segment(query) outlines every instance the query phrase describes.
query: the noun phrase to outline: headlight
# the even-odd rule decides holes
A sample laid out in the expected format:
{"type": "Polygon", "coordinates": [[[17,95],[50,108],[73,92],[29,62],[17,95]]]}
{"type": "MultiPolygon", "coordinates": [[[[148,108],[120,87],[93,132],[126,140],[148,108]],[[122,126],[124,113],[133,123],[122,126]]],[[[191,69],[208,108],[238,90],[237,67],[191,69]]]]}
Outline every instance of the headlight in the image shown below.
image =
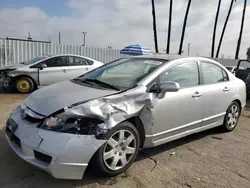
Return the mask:
{"type": "Polygon", "coordinates": [[[97,125],[101,123],[102,121],[93,118],[83,117],[72,117],[66,118],[68,119],[62,118],[59,114],[59,116],[50,117],[46,119],[40,127],[40,128],[44,129],[49,130],[60,132],[70,133],[75,134],[85,134],[83,135],[90,134],[95,134],[97,130],[97,125]]]}

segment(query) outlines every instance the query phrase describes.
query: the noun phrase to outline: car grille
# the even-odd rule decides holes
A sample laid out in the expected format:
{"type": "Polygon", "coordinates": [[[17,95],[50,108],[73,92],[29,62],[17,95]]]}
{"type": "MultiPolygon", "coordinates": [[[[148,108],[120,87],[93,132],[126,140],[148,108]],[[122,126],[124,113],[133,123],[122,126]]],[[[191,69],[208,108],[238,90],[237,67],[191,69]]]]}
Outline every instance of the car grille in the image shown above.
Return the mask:
{"type": "Polygon", "coordinates": [[[35,150],[34,151],[34,155],[36,159],[41,161],[47,164],[51,164],[50,163],[52,159],[52,157],[43,153],[39,152],[35,150]]]}

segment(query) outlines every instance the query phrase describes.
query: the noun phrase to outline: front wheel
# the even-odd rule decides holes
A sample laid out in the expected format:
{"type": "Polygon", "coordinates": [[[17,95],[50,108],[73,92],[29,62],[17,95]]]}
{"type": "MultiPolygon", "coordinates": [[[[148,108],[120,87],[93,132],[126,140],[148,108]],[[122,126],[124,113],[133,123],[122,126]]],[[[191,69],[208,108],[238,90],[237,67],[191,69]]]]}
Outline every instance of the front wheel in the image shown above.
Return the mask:
{"type": "Polygon", "coordinates": [[[35,87],[35,84],[34,83],[30,78],[26,77],[20,77],[22,78],[18,78],[15,83],[15,87],[18,92],[23,93],[29,93],[33,91],[35,87]]]}
{"type": "Polygon", "coordinates": [[[228,132],[233,131],[235,128],[237,126],[241,111],[240,107],[238,103],[234,101],[234,103],[233,101],[229,107],[228,107],[225,117],[224,121],[223,126],[222,126],[225,131],[228,132]]]}
{"type": "Polygon", "coordinates": [[[140,140],[138,132],[134,125],[129,122],[123,122],[118,125],[112,129],[108,132],[104,139],[107,139],[107,142],[97,151],[92,160],[93,167],[96,169],[97,175],[104,176],[115,176],[123,172],[131,166],[137,155],[139,150],[140,140]]]}

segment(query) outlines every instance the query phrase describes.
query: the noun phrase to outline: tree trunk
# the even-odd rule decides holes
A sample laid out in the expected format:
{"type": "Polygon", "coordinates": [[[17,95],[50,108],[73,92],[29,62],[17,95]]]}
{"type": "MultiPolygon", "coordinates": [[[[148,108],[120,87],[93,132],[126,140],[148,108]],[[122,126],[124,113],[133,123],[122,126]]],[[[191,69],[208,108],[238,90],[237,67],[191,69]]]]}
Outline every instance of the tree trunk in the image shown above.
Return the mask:
{"type": "Polygon", "coordinates": [[[186,11],[183,25],[182,34],[180,42],[179,50],[178,54],[181,55],[182,51],[184,38],[185,34],[186,24],[188,16],[191,3],[191,0],[189,0],[188,3],[186,11]]]}
{"type": "Polygon", "coordinates": [[[169,54],[170,50],[170,45],[171,33],[171,29],[172,15],[172,10],[173,0],[170,0],[169,15],[168,31],[168,35],[167,44],[166,54],[169,54]]]}
{"type": "Polygon", "coordinates": [[[153,23],[154,38],[155,48],[155,52],[158,53],[158,44],[157,33],[156,22],[155,9],[155,5],[154,0],[152,0],[152,9],[153,23]]]}
{"type": "Polygon", "coordinates": [[[242,36],[244,26],[245,14],[246,10],[247,0],[244,1],[244,6],[242,16],[241,26],[238,40],[236,49],[235,58],[236,59],[238,59],[239,55],[240,48],[242,36]]]}
{"type": "Polygon", "coordinates": [[[215,19],[214,28],[212,41],[211,56],[213,59],[214,55],[214,50],[215,44],[216,32],[218,19],[219,13],[220,12],[221,0],[219,0],[218,3],[218,5],[215,19]]]}
{"type": "Polygon", "coordinates": [[[219,54],[222,42],[224,35],[227,25],[231,12],[233,4],[233,2],[236,0],[231,0],[231,2],[229,10],[224,24],[220,39],[216,55],[216,58],[220,57],[219,56],[219,54]]]}

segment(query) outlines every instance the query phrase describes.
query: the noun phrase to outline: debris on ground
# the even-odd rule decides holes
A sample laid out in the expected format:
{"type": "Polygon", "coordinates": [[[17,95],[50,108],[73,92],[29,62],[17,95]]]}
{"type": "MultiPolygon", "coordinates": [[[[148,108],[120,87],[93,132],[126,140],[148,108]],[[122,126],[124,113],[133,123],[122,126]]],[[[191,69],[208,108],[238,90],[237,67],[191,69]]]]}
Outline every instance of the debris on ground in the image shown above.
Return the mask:
{"type": "Polygon", "coordinates": [[[170,156],[172,156],[176,154],[176,152],[171,152],[170,156]]]}
{"type": "Polygon", "coordinates": [[[157,165],[157,160],[151,157],[149,159],[154,161],[155,163],[154,167],[152,168],[151,172],[154,170],[157,165]]]}
{"type": "Polygon", "coordinates": [[[212,136],[213,139],[222,140],[222,139],[223,138],[219,137],[212,136]]]}

